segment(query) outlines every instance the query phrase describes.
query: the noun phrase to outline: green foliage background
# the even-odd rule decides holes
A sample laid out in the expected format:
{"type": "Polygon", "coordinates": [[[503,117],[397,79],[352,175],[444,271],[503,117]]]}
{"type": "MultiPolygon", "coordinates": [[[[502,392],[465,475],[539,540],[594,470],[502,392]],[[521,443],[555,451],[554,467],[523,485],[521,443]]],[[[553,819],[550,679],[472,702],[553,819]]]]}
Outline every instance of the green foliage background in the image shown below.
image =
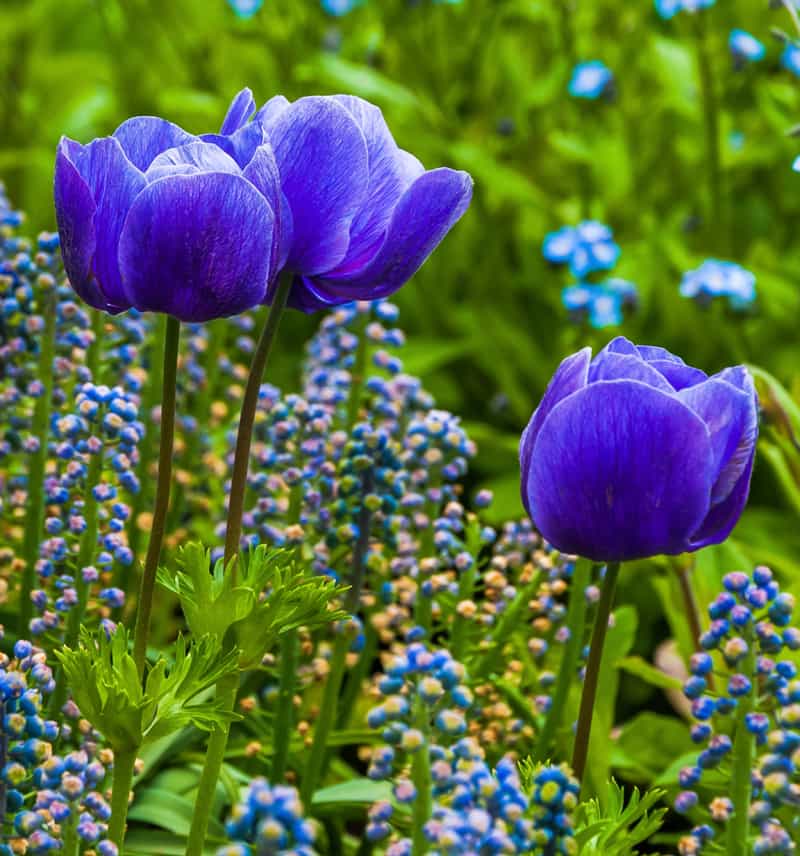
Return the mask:
{"type": "MultiPolygon", "coordinates": [[[[0,172],[16,205],[27,210],[31,229],[54,228],[51,194],[53,151],[61,133],[83,141],[110,132],[127,116],[138,113],[162,114],[198,132],[217,129],[232,94],[247,84],[261,101],[280,91],[291,98],[310,93],[353,92],[380,104],[400,144],[414,151],[427,166],[448,165],[470,170],[477,184],[470,212],[397,299],[410,338],[406,369],[421,374],[441,405],[462,415],[480,447],[474,482],[495,488],[497,520],[519,513],[516,441],[558,360],[585,343],[598,347],[618,331],[639,342],[663,345],[710,372],[741,360],[760,365],[771,374],[760,385],[767,412],[751,505],[730,544],[700,557],[713,591],[720,567],[765,560],[800,581],[798,432],[800,415],[791,397],[800,387],[800,248],[796,239],[800,178],[790,170],[800,143],[787,133],[800,116],[800,82],[778,63],[782,45],[769,34],[772,28],[792,30],[785,8],[769,10],[767,0],[721,0],[708,12],[661,21],[650,0],[464,0],[459,4],[437,4],[429,0],[369,0],[345,17],[332,19],[315,0],[268,0],[251,20],[241,20],[224,0],[5,0],[0,7],[0,172]],[[592,331],[571,325],[560,302],[566,274],[548,267],[540,252],[545,233],[587,215],[611,224],[623,253],[615,274],[637,282],[642,304],[620,329],[592,331]],[[719,305],[705,311],[678,295],[681,274],[710,256],[735,260],[757,274],[758,308],[746,317],[732,315],[719,305]],[[567,96],[567,83],[576,60],[603,59],[615,72],[617,96],[614,102],[580,102],[567,96]],[[726,42],[732,27],[746,28],[769,46],[765,61],[735,73],[726,42]],[[712,149],[719,150],[721,206],[714,211],[712,149]],[[702,54],[707,56],[716,112],[702,88],[702,54]]],[[[302,346],[315,320],[294,314],[282,332],[281,355],[272,377],[286,386],[293,381],[302,346]]]]}

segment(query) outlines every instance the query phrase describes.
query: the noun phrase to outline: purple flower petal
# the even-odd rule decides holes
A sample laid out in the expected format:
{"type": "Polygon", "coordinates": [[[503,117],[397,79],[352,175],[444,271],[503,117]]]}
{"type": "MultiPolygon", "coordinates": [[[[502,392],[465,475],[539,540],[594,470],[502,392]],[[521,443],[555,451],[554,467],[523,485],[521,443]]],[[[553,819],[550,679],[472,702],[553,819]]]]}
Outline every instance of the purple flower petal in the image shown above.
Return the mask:
{"type": "Polygon", "coordinates": [[[172,148],[177,147],[198,139],[175,124],[161,118],[149,116],[139,116],[127,120],[118,127],[113,136],[119,143],[130,161],[143,172],[147,169],[158,154],[172,148]]]}
{"type": "Polygon", "coordinates": [[[241,170],[234,160],[216,145],[198,140],[176,148],[168,150],[158,155],[153,161],[145,174],[146,181],[150,183],[170,175],[187,174],[194,174],[200,172],[225,172],[233,174],[241,174],[241,170]]]}
{"type": "Polygon", "coordinates": [[[521,491],[522,501],[529,513],[528,500],[528,484],[530,469],[530,461],[536,439],[543,423],[552,410],[561,400],[586,386],[591,355],[591,348],[587,347],[564,359],[556,370],[547,387],[539,405],[534,412],[521,437],[519,452],[521,472],[521,491]]]}
{"type": "Polygon", "coordinates": [[[65,269],[72,286],[82,299],[95,308],[107,311],[111,309],[98,287],[91,270],[96,244],[93,223],[95,204],[88,186],[75,167],[68,155],[70,141],[62,138],[57,150],[55,168],[54,193],[61,252],[65,269]]]}
{"type": "Polygon", "coordinates": [[[257,148],[265,143],[264,129],[257,123],[251,121],[229,136],[218,134],[204,134],[200,137],[204,142],[213,143],[218,146],[227,154],[234,159],[242,169],[249,163],[257,148]]]}
{"type": "Polygon", "coordinates": [[[425,171],[421,163],[412,155],[400,149],[395,142],[379,108],[357,96],[333,96],[353,117],[365,136],[367,144],[369,164],[369,183],[366,198],[351,226],[349,244],[346,257],[336,270],[327,273],[328,277],[356,271],[368,262],[381,243],[396,204],[409,185],[425,171]]]}
{"type": "Polygon", "coordinates": [[[383,244],[367,265],[359,271],[328,279],[323,277],[319,284],[325,292],[338,298],[337,302],[356,299],[376,299],[388,296],[401,287],[419,268],[469,206],[472,193],[472,179],[467,173],[444,168],[423,173],[406,191],[395,208],[383,244]]]}
{"type": "Polygon", "coordinates": [[[280,114],[284,112],[291,104],[283,95],[275,95],[259,109],[254,119],[254,121],[260,124],[269,132],[280,114]]]}
{"type": "Polygon", "coordinates": [[[679,390],[699,384],[707,379],[706,373],[699,369],[677,362],[658,359],[653,359],[648,361],[648,365],[658,370],[661,374],[670,384],[675,390],[679,390]]]}
{"type": "Polygon", "coordinates": [[[751,463],[758,432],[758,416],[756,399],[751,378],[749,395],[718,377],[713,377],[703,383],[683,390],[677,396],[703,419],[710,433],[715,477],[711,497],[712,507],[724,501],[737,485],[742,475],[751,463]]]}
{"type": "MultiPolygon", "coordinates": [[[[653,346],[643,345],[637,346],[633,346],[642,358],[649,362],[657,360],[660,361],[666,361],[680,365],[686,365],[683,360],[666,349],[658,346],[653,346]]],[[[630,344],[629,340],[625,339],[624,341],[630,344]]],[[[620,339],[624,337],[616,337],[620,339]]]]}
{"type": "Polygon", "coordinates": [[[122,284],[117,259],[117,247],[125,219],[133,202],[146,183],[143,174],[134,167],[125,155],[119,142],[113,136],[95,140],[86,147],[74,144],[69,147],[72,161],[84,180],[92,196],[95,208],[92,223],[95,244],[91,264],[91,272],[106,303],[118,312],[129,307],[122,284]]]}
{"type": "Polygon", "coordinates": [[[264,196],[270,205],[275,216],[269,278],[271,283],[274,276],[285,264],[292,238],[292,223],[291,210],[281,189],[280,176],[271,146],[265,144],[258,148],[243,174],[264,196]]]}
{"type": "Polygon", "coordinates": [[[673,393],[673,388],[658,370],[652,367],[637,354],[633,356],[618,352],[609,351],[607,347],[599,352],[597,356],[593,359],[589,371],[589,382],[629,379],[639,381],[667,393],[673,393]]]}
{"type": "Polygon", "coordinates": [[[293,240],[286,264],[288,269],[308,276],[332,269],[345,257],[349,243],[350,227],[364,200],[369,178],[367,148],[363,133],[346,109],[329,98],[312,97],[301,99],[286,107],[277,117],[269,132],[281,176],[282,187],[292,211],[293,240]]]}
{"type": "Polygon", "coordinates": [[[745,507],[748,497],[753,464],[755,456],[755,445],[753,445],[744,469],[725,500],[713,506],[698,530],[694,532],[690,544],[690,549],[695,550],[708,545],[721,543],[728,537],[738,521],[745,507]]]}
{"type": "Polygon", "coordinates": [[[531,456],[528,498],[533,520],[546,539],[556,547],[598,561],[622,561],[664,553],[675,554],[688,549],[689,540],[707,515],[713,475],[709,434],[702,420],[675,396],[664,393],[637,380],[597,382],[562,400],[543,422],[531,456]]]}
{"type": "Polygon", "coordinates": [[[233,99],[221,126],[220,134],[226,136],[232,134],[241,128],[255,112],[256,108],[255,101],[252,92],[249,88],[243,88],[233,99]]]}
{"type": "Polygon", "coordinates": [[[166,312],[183,321],[198,322],[239,313],[262,301],[266,291],[273,237],[274,215],[263,195],[244,177],[225,173],[202,173],[167,177],[147,186],[137,198],[128,215],[120,240],[119,255],[125,291],[131,303],[138,309],[166,312]]]}

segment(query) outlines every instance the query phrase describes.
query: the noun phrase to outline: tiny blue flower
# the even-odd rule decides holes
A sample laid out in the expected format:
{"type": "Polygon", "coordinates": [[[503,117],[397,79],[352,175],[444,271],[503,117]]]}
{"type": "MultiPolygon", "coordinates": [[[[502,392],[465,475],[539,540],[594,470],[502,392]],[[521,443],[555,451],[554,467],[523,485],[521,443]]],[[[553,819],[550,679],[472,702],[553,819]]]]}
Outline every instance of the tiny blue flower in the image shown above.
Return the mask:
{"type": "Polygon", "coordinates": [[[263,5],[263,0],[228,0],[229,4],[238,17],[245,20],[251,18],[260,10],[263,5]]]}
{"type": "Polygon", "coordinates": [[[341,17],[345,16],[362,4],[363,0],[321,0],[321,5],[324,11],[328,14],[335,17],[341,17]]]}
{"type": "Polygon", "coordinates": [[[579,284],[567,287],[562,293],[562,301],[566,309],[578,318],[587,317],[591,326],[598,329],[610,326],[618,326],[624,320],[623,311],[626,307],[635,306],[637,299],[637,290],[634,284],[618,278],[613,278],[599,284],[579,284]]]}
{"type": "Polygon", "coordinates": [[[782,66],[797,76],[800,76],[800,45],[794,42],[787,42],[783,51],[780,61],[782,66]]]}
{"type": "Polygon", "coordinates": [[[664,19],[671,19],[677,14],[682,11],[693,13],[705,8],[714,5],[715,0],[655,0],[655,7],[658,14],[664,19]]]}
{"type": "Polygon", "coordinates": [[[620,255],[620,249],[613,239],[613,234],[610,228],[596,221],[585,221],[574,227],[564,227],[547,235],[543,243],[543,255],[550,262],[556,264],[568,264],[573,275],[580,279],[593,272],[612,269],[620,255]]]}
{"type": "Polygon", "coordinates": [[[742,65],[748,62],[756,62],[762,59],[765,55],[765,46],[751,34],[741,29],[735,29],[731,31],[729,38],[729,49],[734,59],[738,65],[742,65]]]}
{"type": "Polygon", "coordinates": [[[602,62],[598,60],[579,63],[575,66],[568,88],[569,94],[574,97],[588,99],[596,99],[608,93],[613,85],[614,77],[610,69],[602,62]]]}
{"type": "Polygon", "coordinates": [[[756,278],[751,272],[732,262],[708,259],[698,268],[685,274],[680,285],[681,295],[695,300],[699,303],[706,305],[718,297],[727,297],[730,307],[736,310],[744,310],[754,302],[756,295],[756,278]]]}

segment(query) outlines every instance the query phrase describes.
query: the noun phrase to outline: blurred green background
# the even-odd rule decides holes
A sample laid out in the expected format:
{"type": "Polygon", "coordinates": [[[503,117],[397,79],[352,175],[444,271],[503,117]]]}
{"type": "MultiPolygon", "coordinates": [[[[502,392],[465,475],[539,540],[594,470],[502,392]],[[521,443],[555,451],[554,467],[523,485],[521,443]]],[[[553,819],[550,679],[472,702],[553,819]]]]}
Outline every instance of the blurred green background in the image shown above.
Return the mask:
{"type": "MultiPolygon", "coordinates": [[[[800,414],[796,402],[800,379],[800,247],[796,238],[800,201],[800,177],[790,170],[800,144],[789,132],[800,116],[800,82],[779,63],[783,46],[771,30],[790,30],[793,23],[783,7],[770,9],[767,0],[725,0],[702,14],[661,20],[650,0],[585,2],[554,0],[366,0],[344,16],[329,15],[317,0],[268,0],[246,20],[225,0],[5,0],[0,6],[0,173],[15,204],[27,211],[30,231],[54,228],[51,194],[53,152],[61,133],[84,142],[111,131],[132,113],[159,113],[197,132],[216,130],[232,94],[250,85],[260,103],[274,94],[353,92],[380,104],[398,141],[430,167],[448,165],[471,171],[477,184],[472,209],[397,299],[409,340],[406,370],[421,375],[442,406],[461,415],[480,446],[474,484],[495,488],[497,519],[520,513],[516,456],[517,438],[560,358],[586,343],[598,347],[619,332],[641,343],[662,344],[709,372],[745,360],[770,372],[759,381],[765,418],[751,506],[728,546],[725,561],[766,560],[800,578],[800,444],[800,414]],[[619,328],[592,329],[571,323],[560,297],[570,275],[547,265],[540,250],[545,233],[587,217],[609,223],[623,252],[614,274],[637,283],[640,305],[619,328]],[[719,304],[704,309],[678,295],[681,275],[708,257],[733,259],[757,275],[758,300],[752,312],[737,315],[719,304]],[[576,61],[602,59],[615,74],[616,98],[591,101],[572,99],[566,91],[576,61]],[[727,47],[733,27],[747,29],[768,46],[765,60],[736,72],[727,47]]],[[[282,354],[272,378],[289,385],[315,319],[294,314],[281,333],[282,354]]]]}

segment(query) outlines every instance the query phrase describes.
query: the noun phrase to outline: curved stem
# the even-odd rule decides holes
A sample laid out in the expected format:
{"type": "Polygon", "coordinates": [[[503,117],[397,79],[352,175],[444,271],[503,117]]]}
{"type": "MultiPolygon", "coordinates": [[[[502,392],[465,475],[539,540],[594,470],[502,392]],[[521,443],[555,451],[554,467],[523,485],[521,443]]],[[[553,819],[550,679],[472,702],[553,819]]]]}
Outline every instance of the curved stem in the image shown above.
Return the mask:
{"type": "Polygon", "coordinates": [[[123,854],[123,847],[128,809],[136,759],[136,749],[124,751],[115,751],[114,756],[111,805],[111,814],[108,827],[108,838],[119,848],[119,853],[123,854]]]}
{"type": "Polygon", "coordinates": [[[273,755],[271,773],[271,783],[275,785],[283,781],[285,775],[294,716],[294,698],[299,648],[298,631],[292,628],[281,637],[279,654],[280,662],[280,672],[279,689],[273,736],[273,755]]]}
{"type": "Polygon", "coordinates": [[[292,274],[284,273],[281,278],[263,330],[253,357],[240,415],[231,481],[225,542],[225,568],[236,578],[236,564],[231,565],[231,560],[237,556],[241,537],[242,522],[253,427],[261,384],[282,315],[287,303],[292,283],[292,274]]]}
{"type": "Polygon", "coordinates": [[[747,728],[746,717],[753,710],[758,690],[758,683],[756,671],[756,657],[751,630],[743,634],[748,646],[748,652],[741,665],[741,673],[747,676],[752,682],[751,691],[738,699],[734,741],[732,757],[731,798],[733,802],[733,814],[728,824],[725,851],[728,856],[747,856],[751,852],[748,841],[749,814],[752,790],[751,778],[754,752],[754,736],[747,728]]]}
{"type": "Polygon", "coordinates": [[[582,782],[587,760],[592,721],[604,644],[620,567],[620,563],[608,563],[595,619],[581,701],[572,761],[572,768],[575,776],[582,782]]]}
{"type": "Polygon", "coordinates": [[[104,330],[104,313],[96,309],[90,309],[91,327],[93,334],[93,340],[88,350],[87,357],[87,366],[91,372],[92,382],[96,384],[101,384],[100,372],[102,351],[102,342],[104,330]]]}
{"type": "Polygon", "coordinates": [[[55,351],[57,293],[54,286],[49,293],[42,295],[45,325],[41,340],[41,349],[38,363],[37,376],[42,385],[42,392],[35,404],[33,416],[32,433],[38,442],[38,447],[31,459],[28,475],[28,504],[22,552],[25,564],[21,585],[19,637],[26,638],[33,613],[31,597],[36,581],[36,567],[44,523],[45,507],[44,481],[48,451],[48,440],[54,379],[53,366],[55,351]]]}
{"type": "Polygon", "coordinates": [[[178,353],[180,332],[180,322],[171,316],[167,318],[164,344],[163,375],[163,386],[160,429],[160,443],[155,503],[150,537],[140,585],[134,639],[134,658],[140,677],[143,677],[149,634],[156,575],[165,531],[171,483],[174,432],[178,353]]]}
{"type": "MultiPolygon", "coordinates": [[[[224,760],[231,723],[227,722],[215,728],[210,735],[203,769],[198,787],[189,835],[185,852],[186,856],[203,856],[205,840],[219,776],[224,760]]],[[[225,711],[234,710],[239,682],[239,671],[226,675],[217,682],[216,695],[225,711]]]]}
{"type": "Polygon", "coordinates": [[[587,605],[586,600],[586,589],[590,582],[592,563],[585,559],[579,559],[575,565],[571,583],[566,622],[570,635],[566,643],[551,704],[537,742],[533,756],[534,762],[543,762],[549,757],[548,752],[558,727],[564,723],[564,711],[568,698],[570,688],[575,677],[585,634],[587,605]]]}

